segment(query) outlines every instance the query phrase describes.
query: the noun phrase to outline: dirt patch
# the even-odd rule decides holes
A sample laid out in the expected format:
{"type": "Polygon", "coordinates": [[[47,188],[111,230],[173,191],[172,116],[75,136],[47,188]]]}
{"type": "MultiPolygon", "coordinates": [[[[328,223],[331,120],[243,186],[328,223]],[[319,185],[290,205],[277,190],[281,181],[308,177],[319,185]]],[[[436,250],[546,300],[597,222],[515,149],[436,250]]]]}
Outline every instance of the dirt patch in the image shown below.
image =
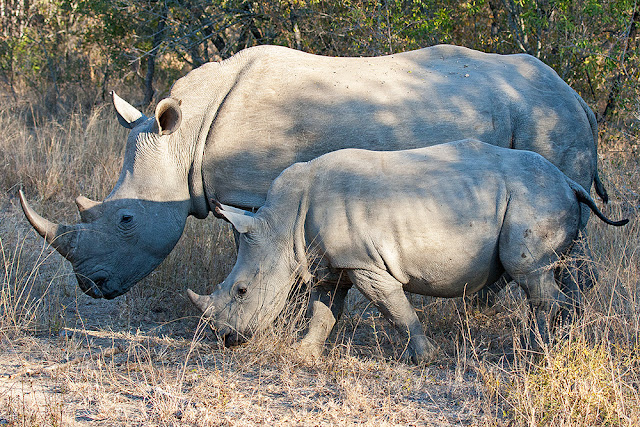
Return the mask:
{"type": "Polygon", "coordinates": [[[0,345],[3,356],[0,362],[0,398],[7,423],[19,425],[25,423],[68,425],[254,425],[276,422],[280,425],[478,425],[486,418],[481,403],[483,387],[473,372],[457,375],[453,366],[412,367],[399,363],[356,356],[329,357],[317,366],[306,366],[285,352],[261,351],[250,347],[233,350],[218,349],[206,344],[195,345],[192,341],[158,337],[154,334],[95,331],[83,331],[72,338],[32,337],[0,345]],[[34,375],[19,373],[55,366],[73,358],[85,356],[87,360],[61,369],[39,372],[34,375]],[[119,345],[123,350],[114,356],[107,352],[119,345]]]}

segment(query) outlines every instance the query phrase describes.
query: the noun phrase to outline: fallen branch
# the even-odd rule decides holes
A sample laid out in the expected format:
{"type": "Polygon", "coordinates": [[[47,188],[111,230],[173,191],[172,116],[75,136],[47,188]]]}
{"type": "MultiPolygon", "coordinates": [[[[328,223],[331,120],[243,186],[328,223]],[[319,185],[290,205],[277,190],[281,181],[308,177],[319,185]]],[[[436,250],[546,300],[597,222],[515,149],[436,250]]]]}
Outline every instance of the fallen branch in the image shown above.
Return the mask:
{"type": "Polygon", "coordinates": [[[123,352],[125,349],[123,345],[118,345],[109,349],[105,349],[97,353],[90,353],[73,359],[69,361],[35,369],[26,369],[17,373],[13,374],[8,377],[11,379],[18,378],[24,376],[34,376],[42,374],[46,374],[51,375],[55,372],[65,369],[73,365],[79,364],[86,361],[94,360],[105,357],[111,357],[123,352]]]}

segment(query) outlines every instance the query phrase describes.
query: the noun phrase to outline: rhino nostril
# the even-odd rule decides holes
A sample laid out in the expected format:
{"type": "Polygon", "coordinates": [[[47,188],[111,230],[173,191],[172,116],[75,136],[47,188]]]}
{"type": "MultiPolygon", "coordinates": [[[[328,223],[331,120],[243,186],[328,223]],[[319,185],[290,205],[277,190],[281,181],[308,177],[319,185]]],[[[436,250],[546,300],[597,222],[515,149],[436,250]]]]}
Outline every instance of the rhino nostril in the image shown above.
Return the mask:
{"type": "Polygon", "coordinates": [[[228,347],[232,347],[236,345],[237,345],[237,343],[234,337],[233,338],[231,334],[226,334],[221,338],[223,338],[224,346],[228,348],[228,347]]]}
{"type": "Polygon", "coordinates": [[[103,298],[104,296],[102,289],[107,280],[106,278],[102,278],[92,279],[84,275],[76,274],[76,276],[79,286],[83,292],[90,296],[94,298],[103,298]]]}

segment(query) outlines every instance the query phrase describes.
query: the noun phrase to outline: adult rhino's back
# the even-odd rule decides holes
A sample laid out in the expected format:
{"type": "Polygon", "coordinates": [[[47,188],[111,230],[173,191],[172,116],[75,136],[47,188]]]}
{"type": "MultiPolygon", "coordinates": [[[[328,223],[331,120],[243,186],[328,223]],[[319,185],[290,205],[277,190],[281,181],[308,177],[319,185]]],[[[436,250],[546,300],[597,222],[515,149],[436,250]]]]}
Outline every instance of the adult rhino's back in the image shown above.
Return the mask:
{"type": "Polygon", "coordinates": [[[552,69],[531,56],[487,54],[460,47],[441,45],[410,52],[374,58],[336,58],[317,56],[281,47],[265,46],[247,49],[226,62],[201,67],[178,81],[172,90],[172,97],[182,99],[185,111],[207,108],[212,121],[204,150],[204,181],[208,192],[226,203],[249,207],[261,206],[271,181],[285,168],[296,161],[306,161],[328,152],[347,147],[382,150],[395,150],[413,148],[473,137],[495,145],[537,151],[582,185],[589,188],[596,172],[596,153],[593,128],[581,99],[552,69]]]}

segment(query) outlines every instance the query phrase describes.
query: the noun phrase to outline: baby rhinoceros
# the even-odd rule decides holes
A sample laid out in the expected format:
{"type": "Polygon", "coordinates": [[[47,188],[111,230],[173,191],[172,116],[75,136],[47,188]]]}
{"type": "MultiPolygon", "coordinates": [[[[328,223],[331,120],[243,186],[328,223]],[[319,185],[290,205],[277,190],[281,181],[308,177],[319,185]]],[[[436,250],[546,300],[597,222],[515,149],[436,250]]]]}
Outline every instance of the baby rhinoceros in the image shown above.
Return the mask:
{"type": "Polygon", "coordinates": [[[303,278],[316,277],[309,308],[311,318],[308,332],[298,346],[303,355],[318,357],[329,334],[341,312],[348,289],[354,284],[409,342],[404,356],[418,362],[433,358],[436,348],[428,339],[404,291],[436,297],[458,297],[471,294],[505,275],[519,284],[527,294],[539,330],[543,333],[570,303],[555,280],[555,265],[569,250],[580,228],[582,202],[607,224],[619,226],[629,221],[613,222],[602,215],[587,192],[540,155],[532,152],[501,148],[473,140],[464,140],[419,149],[389,152],[346,149],[326,154],[308,162],[291,165],[273,182],[264,205],[254,214],[218,203],[216,213],[231,222],[240,235],[237,261],[228,277],[208,297],[188,291],[191,301],[207,315],[227,344],[236,343],[270,324],[283,309],[296,276],[303,278]]]}

